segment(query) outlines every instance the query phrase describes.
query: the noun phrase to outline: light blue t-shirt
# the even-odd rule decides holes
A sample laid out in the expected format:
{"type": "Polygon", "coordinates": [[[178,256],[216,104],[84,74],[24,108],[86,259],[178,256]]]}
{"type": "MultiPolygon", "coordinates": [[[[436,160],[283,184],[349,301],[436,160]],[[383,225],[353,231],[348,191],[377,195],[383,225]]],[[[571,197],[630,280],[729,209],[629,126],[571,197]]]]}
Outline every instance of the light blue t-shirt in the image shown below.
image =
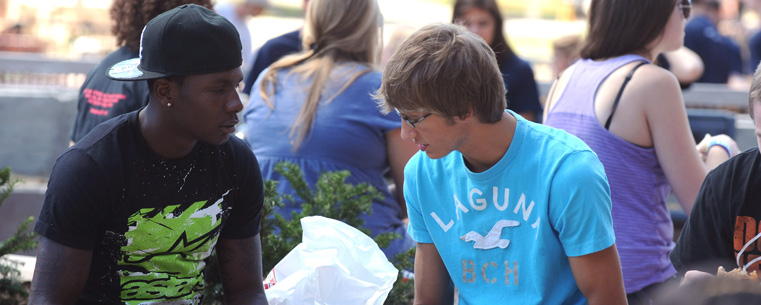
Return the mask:
{"type": "Polygon", "coordinates": [[[576,284],[567,257],[581,256],[603,250],[614,244],[615,239],[612,227],[610,191],[604,170],[596,155],[579,139],[563,131],[530,122],[511,112],[518,120],[515,135],[507,152],[499,162],[485,172],[473,173],[467,168],[461,153],[456,151],[438,160],[429,159],[424,152],[418,152],[408,163],[405,169],[404,193],[407,201],[410,222],[408,231],[414,240],[421,243],[433,243],[439,252],[451,278],[459,291],[459,304],[489,304],[493,302],[516,304],[587,304],[586,300],[576,284]]]}

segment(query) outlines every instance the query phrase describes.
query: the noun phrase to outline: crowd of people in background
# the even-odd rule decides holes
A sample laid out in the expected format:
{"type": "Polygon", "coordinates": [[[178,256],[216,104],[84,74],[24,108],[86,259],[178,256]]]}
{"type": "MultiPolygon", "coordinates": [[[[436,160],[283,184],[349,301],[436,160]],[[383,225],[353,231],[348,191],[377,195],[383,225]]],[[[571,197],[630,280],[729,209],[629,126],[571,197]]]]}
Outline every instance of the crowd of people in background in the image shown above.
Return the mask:
{"type": "MultiPolygon", "coordinates": [[[[129,300],[123,281],[191,270],[194,281],[204,276],[197,274],[215,245],[220,256],[225,288],[231,299],[264,302],[260,268],[261,250],[257,239],[263,179],[279,181],[277,193],[295,195],[294,189],[274,168],[283,160],[298,165],[310,187],[326,171],[349,170],[347,182],[372,184],[382,195],[372,203],[372,213],[361,215],[372,235],[393,232],[400,236],[383,250],[388,257],[415,247],[415,299],[421,303],[483,304],[510,298],[520,304],[657,304],[665,290],[664,304],[677,304],[673,296],[711,281],[719,266],[759,272],[761,213],[761,72],[756,67],[761,56],[761,31],[741,43],[721,33],[722,3],[716,0],[591,0],[586,34],[561,37],[553,45],[553,84],[547,97],[541,101],[532,66],[512,48],[504,31],[504,18],[496,0],[455,0],[451,23],[397,29],[388,45],[383,48],[383,20],[377,0],[303,0],[304,26],[270,40],[254,51],[246,19],[270,7],[266,0],[242,0],[214,5],[206,0],[170,1],[115,0],[110,13],[120,48],[104,59],[88,76],[80,91],[76,120],[70,138],[72,146],[56,163],[36,231],[43,235],[30,305],[52,297],[75,300],[129,300]],[[696,82],[726,84],[749,91],[749,107],[759,145],[743,152],[727,134],[707,135],[697,143],[692,135],[681,90],[696,82]],[[157,252],[152,238],[135,245],[134,233],[159,234],[163,229],[147,223],[160,217],[161,226],[211,237],[204,249],[157,252]],[[672,192],[689,219],[676,243],[666,197],[672,192]],[[172,220],[187,213],[218,219],[201,225],[178,224],[172,220]],[[67,282],[53,272],[61,264],[69,276],[79,267],[90,271],[67,282]],[[190,256],[193,266],[170,263],[166,257],[190,256]],[[243,141],[231,135],[242,117],[243,141]],[[154,258],[163,264],[149,266],[140,263],[154,258]],[[140,183],[140,179],[155,181],[153,187],[140,183]]],[[[170,285],[185,285],[194,293],[153,299],[150,293],[141,294],[142,301],[196,299],[202,295],[197,286],[173,278],[170,285]]],[[[298,199],[274,211],[287,218],[301,209],[298,199]]],[[[744,0],[741,7],[761,12],[761,1],[744,0]]]]}

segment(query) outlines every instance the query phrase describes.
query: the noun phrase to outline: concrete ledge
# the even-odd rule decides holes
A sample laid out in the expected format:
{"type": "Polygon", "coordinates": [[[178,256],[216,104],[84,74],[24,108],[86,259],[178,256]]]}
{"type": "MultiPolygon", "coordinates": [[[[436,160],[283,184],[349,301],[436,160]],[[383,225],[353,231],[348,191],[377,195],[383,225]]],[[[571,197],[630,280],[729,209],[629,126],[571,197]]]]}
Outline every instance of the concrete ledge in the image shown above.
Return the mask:
{"type": "Polygon", "coordinates": [[[0,89],[0,128],[3,132],[0,136],[0,167],[11,166],[13,173],[32,176],[49,176],[56,159],[68,148],[68,136],[73,124],[76,111],[76,105],[77,89],[24,90],[0,89]]]}

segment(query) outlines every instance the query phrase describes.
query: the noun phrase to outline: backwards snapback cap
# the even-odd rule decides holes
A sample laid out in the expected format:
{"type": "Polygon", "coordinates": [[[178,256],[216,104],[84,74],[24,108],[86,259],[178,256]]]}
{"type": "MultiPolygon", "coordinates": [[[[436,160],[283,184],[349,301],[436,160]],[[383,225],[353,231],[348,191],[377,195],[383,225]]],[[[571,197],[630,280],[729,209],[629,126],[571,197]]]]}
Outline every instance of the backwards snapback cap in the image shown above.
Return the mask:
{"type": "Polygon", "coordinates": [[[242,48],[238,32],[235,28],[227,19],[204,7],[192,4],[186,4],[167,11],[150,20],[145,27],[141,36],[140,57],[122,61],[110,67],[106,73],[109,79],[129,81],[153,79],[176,75],[188,75],[214,73],[228,70],[242,66],[242,48]]]}

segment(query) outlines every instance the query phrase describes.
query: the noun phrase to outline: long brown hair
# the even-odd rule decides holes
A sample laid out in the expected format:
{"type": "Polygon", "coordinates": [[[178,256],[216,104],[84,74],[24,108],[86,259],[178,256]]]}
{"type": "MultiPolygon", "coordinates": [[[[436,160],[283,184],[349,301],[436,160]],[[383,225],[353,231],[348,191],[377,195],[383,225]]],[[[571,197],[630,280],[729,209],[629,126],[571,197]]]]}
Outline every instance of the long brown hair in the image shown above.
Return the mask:
{"type": "Polygon", "coordinates": [[[110,31],[116,36],[118,46],[125,46],[134,51],[138,51],[140,46],[140,40],[143,29],[148,22],[155,17],[164,12],[184,4],[197,4],[212,10],[212,5],[211,0],[113,0],[110,10],[111,19],[115,22],[110,31]]]}
{"type": "Polygon", "coordinates": [[[269,70],[261,77],[260,94],[267,105],[274,110],[273,98],[277,82],[277,75],[280,70],[293,67],[290,73],[298,74],[303,79],[312,78],[303,106],[289,133],[294,145],[293,151],[297,150],[313,124],[321,93],[327,82],[332,69],[340,62],[355,62],[368,67],[355,72],[338,92],[327,100],[328,103],[360,76],[371,71],[373,66],[378,63],[380,54],[382,22],[377,0],[310,0],[307,8],[305,25],[302,34],[302,52],[284,57],[271,65],[269,70]]]}
{"type": "Polygon", "coordinates": [[[497,4],[495,0],[457,0],[454,5],[452,20],[452,23],[457,23],[461,22],[461,18],[470,10],[476,8],[488,12],[490,16],[494,19],[495,25],[493,36],[493,40],[490,45],[490,46],[497,56],[498,63],[503,61],[513,54],[513,50],[508,43],[503,32],[503,18],[500,12],[497,4]]]}
{"type": "Polygon", "coordinates": [[[589,18],[587,35],[585,43],[580,52],[581,58],[594,59],[601,59],[630,54],[647,52],[647,45],[661,36],[678,0],[667,1],[663,0],[592,0],[589,11],[589,18]]]}

